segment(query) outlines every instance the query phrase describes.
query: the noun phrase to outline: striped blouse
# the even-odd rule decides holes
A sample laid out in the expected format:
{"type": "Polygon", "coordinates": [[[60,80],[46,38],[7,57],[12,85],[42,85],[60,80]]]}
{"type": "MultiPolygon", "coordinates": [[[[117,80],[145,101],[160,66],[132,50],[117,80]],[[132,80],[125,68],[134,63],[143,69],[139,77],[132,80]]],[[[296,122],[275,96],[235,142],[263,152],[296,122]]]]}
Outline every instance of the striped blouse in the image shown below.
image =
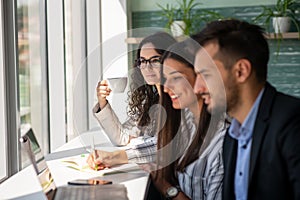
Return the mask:
{"type": "MultiPolygon", "coordinates": [[[[211,142],[198,159],[186,167],[183,172],[177,172],[178,180],[181,189],[190,199],[199,200],[216,200],[221,199],[222,192],[223,176],[224,172],[222,156],[222,149],[223,141],[226,130],[226,127],[218,131],[219,133],[213,138],[211,142]]],[[[188,129],[189,130],[189,127],[185,127],[188,129]]]]}

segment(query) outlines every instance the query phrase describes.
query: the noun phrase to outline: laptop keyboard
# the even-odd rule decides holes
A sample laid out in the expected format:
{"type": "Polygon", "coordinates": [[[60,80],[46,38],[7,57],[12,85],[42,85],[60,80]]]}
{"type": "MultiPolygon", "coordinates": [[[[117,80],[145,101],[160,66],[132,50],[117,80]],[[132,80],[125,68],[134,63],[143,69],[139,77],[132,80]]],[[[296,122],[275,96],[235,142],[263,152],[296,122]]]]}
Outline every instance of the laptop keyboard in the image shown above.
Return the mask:
{"type": "Polygon", "coordinates": [[[87,199],[91,200],[95,199],[108,200],[112,200],[116,199],[121,200],[128,200],[126,187],[124,185],[118,184],[111,184],[113,185],[109,185],[87,186],[71,186],[61,187],[57,188],[54,199],[59,199],[68,200],[66,199],[75,200],[83,200],[87,199]]]}
{"type": "Polygon", "coordinates": [[[97,187],[93,186],[87,186],[83,187],[79,186],[81,187],[63,187],[57,188],[56,194],[55,195],[55,199],[96,199],[96,191],[97,187]]]}

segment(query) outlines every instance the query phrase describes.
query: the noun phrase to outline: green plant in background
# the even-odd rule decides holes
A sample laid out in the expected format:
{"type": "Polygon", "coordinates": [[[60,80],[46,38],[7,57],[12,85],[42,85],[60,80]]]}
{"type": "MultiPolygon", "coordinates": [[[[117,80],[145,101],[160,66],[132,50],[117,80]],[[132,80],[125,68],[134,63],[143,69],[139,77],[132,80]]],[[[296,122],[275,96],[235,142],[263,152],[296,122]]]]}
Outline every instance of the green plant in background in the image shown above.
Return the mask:
{"type": "Polygon", "coordinates": [[[171,25],[175,19],[175,14],[176,10],[172,5],[166,4],[166,7],[161,6],[163,5],[157,4],[160,9],[161,7],[162,12],[162,16],[167,18],[168,20],[167,24],[166,25],[167,28],[170,29],[171,25]]]}
{"type": "Polygon", "coordinates": [[[278,55],[280,48],[281,41],[283,36],[282,35],[283,32],[287,32],[291,23],[296,27],[300,39],[300,31],[296,15],[294,14],[296,13],[298,8],[299,8],[300,1],[294,0],[277,0],[276,5],[273,7],[262,6],[262,11],[258,16],[253,19],[254,23],[262,23],[268,33],[272,33],[272,27],[274,31],[274,36],[277,41],[277,52],[276,50],[277,55],[278,55]],[[283,29],[287,28],[287,30],[283,29]],[[283,24],[286,23],[288,24],[283,24]]]}
{"type": "MultiPolygon", "coordinates": [[[[289,17],[291,21],[294,25],[299,33],[299,37],[300,35],[300,31],[296,16],[295,15],[295,11],[297,10],[298,6],[296,6],[300,4],[300,1],[292,0],[277,0],[276,5],[273,7],[262,6],[262,11],[258,16],[254,18],[254,23],[262,22],[268,32],[270,32],[271,22],[272,19],[278,17],[289,17]]],[[[283,32],[279,30],[278,34],[280,35],[283,32]]]]}
{"type": "Polygon", "coordinates": [[[219,19],[223,19],[224,17],[218,13],[210,10],[203,9],[194,11],[196,12],[191,12],[198,6],[203,4],[199,2],[195,2],[195,0],[177,0],[175,5],[166,4],[166,6],[162,6],[161,4],[157,4],[157,5],[162,11],[162,16],[168,19],[166,26],[169,30],[171,27],[174,21],[183,21],[185,25],[181,27],[183,30],[184,35],[190,35],[201,29],[200,25],[204,23],[210,22],[210,21],[219,19]]]}
{"type": "Polygon", "coordinates": [[[191,11],[197,6],[201,4],[199,3],[195,3],[194,0],[188,0],[190,1],[184,0],[180,1],[182,2],[177,1],[179,4],[179,15],[184,22],[185,22],[186,26],[184,32],[185,35],[189,35],[190,34],[193,20],[191,11]]]}
{"type": "Polygon", "coordinates": [[[190,28],[191,30],[193,20],[191,12],[196,6],[200,5],[200,3],[196,3],[195,0],[183,0],[179,1],[179,0],[177,2],[177,6],[175,7],[174,5],[166,4],[166,6],[165,7],[159,4],[157,4],[158,6],[162,11],[162,15],[168,19],[167,25],[166,25],[168,29],[170,29],[174,21],[183,21],[185,24],[184,28],[183,26],[182,28],[185,35],[189,35],[190,33],[190,28]]]}

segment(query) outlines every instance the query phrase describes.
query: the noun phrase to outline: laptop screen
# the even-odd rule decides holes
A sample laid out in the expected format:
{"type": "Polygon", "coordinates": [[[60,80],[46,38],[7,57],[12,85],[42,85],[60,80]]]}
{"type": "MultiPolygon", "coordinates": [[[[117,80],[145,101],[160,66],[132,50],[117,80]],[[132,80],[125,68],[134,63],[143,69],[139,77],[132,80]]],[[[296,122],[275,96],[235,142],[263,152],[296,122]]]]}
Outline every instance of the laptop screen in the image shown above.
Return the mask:
{"type": "Polygon", "coordinates": [[[55,190],[56,187],[49,169],[47,165],[44,157],[42,154],[41,148],[31,127],[30,127],[26,129],[22,129],[22,135],[20,139],[20,141],[22,145],[22,152],[28,156],[22,155],[22,160],[25,162],[29,162],[29,164],[32,164],[34,168],[39,180],[45,194],[52,190],[55,190]]]}

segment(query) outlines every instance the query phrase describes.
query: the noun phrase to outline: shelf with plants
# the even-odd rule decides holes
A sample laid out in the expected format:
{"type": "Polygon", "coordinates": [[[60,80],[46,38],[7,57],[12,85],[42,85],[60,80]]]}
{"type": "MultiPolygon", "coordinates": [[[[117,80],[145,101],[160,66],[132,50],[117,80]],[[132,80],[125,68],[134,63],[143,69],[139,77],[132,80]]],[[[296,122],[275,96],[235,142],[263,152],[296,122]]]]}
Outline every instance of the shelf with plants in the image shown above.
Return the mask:
{"type": "Polygon", "coordinates": [[[266,37],[269,39],[276,40],[277,42],[277,47],[276,54],[279,55],[281,44],[282,39],[296,39],[300,40],[300,33],[299,22],[297,18],[299,12],[299,5],[300,5],[298,0],[277,0],[275,6],[261,6],[262,10],[260,14],[252,20],[256,23],[262,23],[262,27],[263,25],[267,31],[266,37]],[[296,28],[296,32],[289,32],[291,28],[291,24],[296,28]]]}
{"type": "MultiPolygon", "coordinates": [[[[266,38],[272,40],[278,40],[280,45],[280,40],[291,39],[296,39],[300,40],[300,34],[299,29],[300,21],[299,23],[300,15],[300,0],[276,0],[275,5],[261,6],[255,6],[255,11],[256,15],[248,14],[252,17],[250,17],[245,20],[253,20],[252,22],[261,26],[267,31],[266,38]],[[291,18],[290,24],[292,25],[291,29],[286,32],[281,28],[279,28],[279,32],[275,34],[275,28],[272,28],[272,21],[274,17],[278,17],[280,16],[287,16],[291,18]],[[261,12],[257,15],[257,12],[261,12]]],[[[215,20],[225,18],[238,18],[238,16],[232,15],[232,12],[224,12],[224,9],[203,9],[198,6],[200,3],[204,8],[205,6],[197,0],[177,0],[169,4],[162,5],[158,4],[160,11],[158,15],[162,16],[161,21],[165,21],[167,30],[169,32],[171,28],[171,25],[174,20],[178,20],[179,16],[183,15],[178,13],[189,13],[189,21],[195,26],[191,26],[187,31],[186,29],[184,35],[189,35],[199,31],[205,23],[215,20]],[[183,12],[184,8],[186,11],[183,12]]],[[[125,40],[129,44],[138,44],[142,38],[129,37],[125,40]]],[[[245,11],[249,13],[249,10],[245,11]]]]}
{"type": "Polygon", "coordinates": [[[265,6],[261,6],[262,10],[260,14],[252,20],[256,23],[262,23],[262,24],[270,34],[269,33],[271,39],[288,39],[299,38],[300,40],[300,30],[299,23],[297,19],[297,15],[300,11],[299,9],[300,1],[294,0],[277,0],[275,5],[273,7],[265,6]],[[289,32],[291,26],[292,24],[295,28],[297,32],[289,32]]]}
{"type": "Polygon", "coordinates": [[[281,33],[280,35],[277,33],[270,33],[266,34],[266,38],[269,39],[278,39],[280,37],[283,39],[299,39],[300,41],[299,33],[297,32],[288,32],[286,33],[281,33]]]}
{"type": "MultiPolygon", "coordinates": [[[[300,41],[299,37],[299,33],[297,32],[289,32],[287,33],[281,33],[281,38],[284,39],[299,39],[300,41]]],[[[125,39],[125,42],[128,44],[139,44],[143,38],[141,37],[129,37],[125,39]]],[[[266,38],[269,39],[278,39],[279,35],[275,33],[268,33],[267,35],[266,33],[266,38]]],[[[186,37],[176,37],[177,40],[180,41],[184,39],[186,37]]]]}
{"type": "MultiPolygon", "coordinates": [[[[130,44],[139,44],[143,39],[143,37],[129,37],[125,39],[125,43],[130,44]]],[[[178,41],[182,41],[187,38],[187,37],[183,35],[184,36],[178,36],[174,38],[178,41]]]]}

